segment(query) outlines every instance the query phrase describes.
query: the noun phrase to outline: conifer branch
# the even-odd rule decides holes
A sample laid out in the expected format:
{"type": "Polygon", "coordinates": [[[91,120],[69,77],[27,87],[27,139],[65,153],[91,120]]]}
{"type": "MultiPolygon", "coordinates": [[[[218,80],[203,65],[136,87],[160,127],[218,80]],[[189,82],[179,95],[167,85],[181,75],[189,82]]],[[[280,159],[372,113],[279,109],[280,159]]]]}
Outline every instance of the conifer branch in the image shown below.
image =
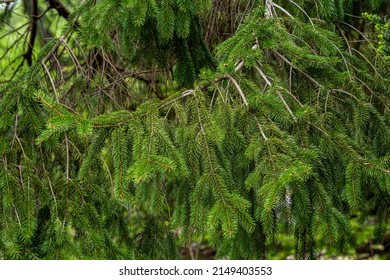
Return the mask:
{"type": "Polygon", "coordinates": [[[374,71],[376,75],[381,76],[381,79],[382,77],[375,66],[371,63],[370,59],[369,59],[359,51],[356,49],[351,47],[350,50],[351,51],[353,51],[359,54],[371,67],[374,71]]]}
{"type": "Polygon", "coordinates": [[[83,68],[82,68],[80,63],[73,51],[71,47],[68,45],[64,39],[64,37],[63,36],[58,39],[61,44],[64,45],[64,46],[68,51],[72,60],[75,65],[76,69],[83,71],[83,68]]]}
{"type": "Polygon", "coordinates": [[[276,14],[275,10],[274,9],[274,4],[272,0],[265,0],[265,4],[266,8],[265,17],[268,18],[273,18],[276,14]]]}
{"type": "MultiPolygon", "coordinates": [[[[45,163],[45,161],[42,161],[42,167],[45,175],[48,181],[48,183],[50,190],[51,194],[53,198],[56,214],[58,217],[58,208],[57,199],[55,193],[54,194],[53,184],[50,178],[49,173],[46,168],[45,163]]],[[[44,156],[41,145],[39,148],[40,150],[40,154],[42,159],[44,159],[44,156]]]]}
{"type": "Polygon", "coordinates": [[[41,100],[41,102],[45,103],[44,104],[58,115],[60,116],[64,116],[64,114],[63,114],[59,111],[53,106],[46,101],[41,95],[37,94],[37,96],[36,94],[37,98],[41,100]]]}
{"type": "MultiPolygon", "coordinates": [[[[0,58],[8,58],[0,74],[13,81],[0,89],[0,165],[0,208],[4,210],[0,222],[5,228],[0,239],[0,258],[129,259],[177,259],[180,244],[189,244],[200,239],[223,259],[262,259],[273,253],[273,240],[282,233],[294,237],[296,258],[314,258],[318,243],[334,248],[336,244],[347,244],[354,233],[349,226],[350,217],[374,220],[380,234],[384,234],[390,197],[388,185],[390,173],[388,152],[390,148],[388,66],[384,61],[375,61],[377,52],[369,48],[353,48],[347,38],[354,37],[355,30],[349,26],[342,33],[340,21],[351,9],[328,0],[315,11],[309,1],[259,1],[233,1],[236,5],[231,8],[225,0],[213,1],[210,17],[204,15],[206,2],[184,0],[138,1],[126,6],[123,1],[89,0],[79,3],[74,17],[63,0],[36,1],[47,8],[37,19],[45,32],[50,18],[67,18],[68,26],[60,38],[48,42],[37,29],[31,67],[19,71],[26,61],[27,42],[21,54],[11,52],[10,46],[18,48],[24,38],[31,39],[31,15],[27,15],[28,26],[12,29],[13,19],[0,37],[12,35],[0,58]],[[207,41],[220,61],[214,69],[201,27],[209,22],[207,41]],[[151,94],[157,84],[165,91],[151,94]],[[47,44],[38,52],[38,41],[47,44]],[[83,27],[76,28],[80,17],[83,27]],[[178,89],[185,84],[187,91],[178,89]]],[[[4,10],[12,16],[14,5],[7,5],[4,10]]],[[[190,247],[189,257],[196,259],[198,254],[190,247]]],[[[27,13],[32,6],[25,1],[27,13]]],[[[365,0],[367,8],[375,5],[365,0]]]]}
{"type": "Polygon", "coordinates": [[[181,93],[180,96],[177,97],[167,102],[166,102],[158,107],[158,109],[162,109],[163,108],[171,105],[179,100],[191,95],[194,95],[196,92],[196,90],[192,89],[188,90],[187,90],[181,93]]]}

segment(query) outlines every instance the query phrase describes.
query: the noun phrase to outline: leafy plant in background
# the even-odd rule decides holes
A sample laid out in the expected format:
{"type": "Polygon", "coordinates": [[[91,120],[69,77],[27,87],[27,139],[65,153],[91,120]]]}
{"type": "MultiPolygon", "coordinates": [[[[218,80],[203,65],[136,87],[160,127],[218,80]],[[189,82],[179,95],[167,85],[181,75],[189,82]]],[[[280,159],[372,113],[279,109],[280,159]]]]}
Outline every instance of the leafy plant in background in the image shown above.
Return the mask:
{"type": "Polygon", "coordinates": [[[378,50],[383,53],[387,57],[385,58],[390,59],[390,21],[377,15],[367,14],[369,13],[364,13],[363,16],[376,24],[375,28],[378,33],[378,38],[380,39],[379,44],[378,50]]]}
{"type": "MultiPolygon", "coordinates": [[[[179,259],[179,248],[188,247],[193,259],[192,244],[202,242],[216,249],[217,258],[246,259],[265,259],[278,247],[278,236],[293,236],[295,258],[317,258],[319,245],[324,244],[342,254],[354,243],[350,220],[357,217],[361,223],[369,218],[375,220],[375,241],[382,244],[388,235],[387,229],[390,195],[389,65],[372,45],[371,40],[348,20],[347,12],[375,11],[386,6],[386,1],[365,1],[365,6],[356,6],[362,1],[231,1],[235,8],[226,19],[235,33],[228,36],[220,34],[215,16],[228,14],[221,1],[155,0],[94,1],[88,0],[78,4],[72,1],[34,1],[30,10],[27,1],[21,1],[22,11],[32,14],[25,34],[30,34],[28,47],[11,54],[2,44],[10,66],[3,70],[4,83],[0,91],[0,145],[1,155],[0,186],[2,214],[0,218],[0,257],[7,259],[179,259]],[[65,19],[63,32],[49,41],[36,42],[38,35],[57,32],[49,29],[33,32],[42,18],[42,10],[65,19]],[[363,38],[356,43],[355,36],[363,38]],[[73,9],[71,14],[65,4],[73,9]]],[[[4,7],[3,19],[19,8],[17,2],[4,7]]],[[[219,27],[225,31],[226,23],[219,27]]]]}

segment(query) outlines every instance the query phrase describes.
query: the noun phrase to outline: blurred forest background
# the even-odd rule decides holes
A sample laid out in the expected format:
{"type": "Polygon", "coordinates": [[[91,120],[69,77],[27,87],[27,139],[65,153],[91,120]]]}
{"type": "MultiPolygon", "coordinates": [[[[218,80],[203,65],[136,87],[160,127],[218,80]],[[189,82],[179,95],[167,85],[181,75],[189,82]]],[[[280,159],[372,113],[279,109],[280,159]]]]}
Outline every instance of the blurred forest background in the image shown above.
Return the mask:
{"type": "Polygon", "coordinates": [[[365,259],[390,259],[390,2],[386,0],[212,0],[0,0],[0,259],[365,259]]]}

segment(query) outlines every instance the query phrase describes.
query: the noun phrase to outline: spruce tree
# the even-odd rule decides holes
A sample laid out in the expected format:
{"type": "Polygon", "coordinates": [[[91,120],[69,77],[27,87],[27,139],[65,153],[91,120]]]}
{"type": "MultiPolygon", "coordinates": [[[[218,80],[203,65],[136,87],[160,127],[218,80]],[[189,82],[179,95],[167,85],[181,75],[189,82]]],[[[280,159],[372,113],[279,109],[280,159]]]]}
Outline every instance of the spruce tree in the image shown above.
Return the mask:
{"type": "Polygon", "coordinates": [[[339,254],[348,253],[355,242],[350,222],[356,216],[361,224],[371,218],[376,222],[375,242],[381,245],[389,234],[388,226],[390,201],[390,92],[389,63],[367,31],[366,22],[357,27],[350,15],[359,16],[363,12],[376,13],[388,5],[387,1],[284,1],[229,1],[237,4],[235,12],[225,10],[220,1],[200,0],[110,0],[54,1],[24,1],[6,4],[1,14],[3,26],[14,24],[12,14],[19,9],[31,15],[21,29],[26,35],[27,44],[21,44],[15,27],[0,34],[2,83],[0,90],[0,148],[1,154],[0,185],[0,259],[181,259],[180,248],[203,242],[216,249],[216,258],[243,259],[264,259],[273,255],[280,236],[292,236],[295,243],[294,257],[301,259],[316,259],[321,244],[337,249],[339,254]],[[55,18],[64,29],[39,28],[49,17],[55,18]],[[231,15],[219,28],[214,18],[219,8],[222,15],[231,15]],[[12,48],[20,47],[13,54],[2,40],[8,36],[12,39],[12,48]],[[222,34],[229,21],[232,35],[222,34]],[[207,29],[208,22],[216,25],[207,29]]]}

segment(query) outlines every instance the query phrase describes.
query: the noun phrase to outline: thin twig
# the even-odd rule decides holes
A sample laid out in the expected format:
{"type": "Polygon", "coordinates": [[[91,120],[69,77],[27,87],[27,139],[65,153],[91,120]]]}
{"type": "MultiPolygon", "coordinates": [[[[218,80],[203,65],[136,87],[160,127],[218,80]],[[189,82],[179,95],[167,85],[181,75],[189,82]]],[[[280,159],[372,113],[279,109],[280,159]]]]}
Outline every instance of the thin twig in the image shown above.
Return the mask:
{"type": "Polygon", "coordinates": [[[52,78],[50,73],[45,63],[43,62],[42,61],[42,65],[49,78],[50,82],[52,86],[54,95],[56,99],[57,103],[59,103],[59,99],[57,93],[57,92],[54,81],[52,78]]]}
{"type": "Polygon", "coordinates": [[[341,21],[336,20],[338,21],[337,22],[344,24],[348,26],[354,30],[359,33],[359,35],[367,41],[374,51],[376,51],[377,54],[378,52],[374,46],[368,38],[359,30],[355,27],[345,22],[341,21]]]}
{"type": "Polygon", "coordinates": [[[165,103],[158,107],[158,109],[162,109],[164,107],[168,106],[181,99],[187,96],[192,95],[196,93],[196,90],[190,89],[192,90],[187,90],[185,91],[179,96],[165,103]]]}
{"type": "Polygon", "coordinates": [[[315,28],[314,24],[313,23],[313,22],[310,17],[301,6],[296,3],[296,2],[289,0],[289,2],[290,2],[299,8],[306,16],[309,20],[313,28],[315,28]]]}
{"type": "Polygon", "coordinates": [[[291,18],[294,19],[294,17],[286,10],[282,7],[272,2],[272,4],[275,8],[276,7],[287,15],[291,18]]]}
{"type": "MultiPolygon", "coordinates": [[[[279,97],[283,103],[289,113],[293,118],[295,121],[296,119],[296,118],[294,114],[284,98],[283,97],[279,91],[277,91],[277,93],[279,97]]],[[[263,72],[258,66],[254,66],[254,67],[259,73],[265,81],[270,88],[272,85],[268,78],[267,77],[263,72]]]]}
{"type": "Polygon", "coordinates": [[[259,129],[261,135],[265,141],[268,141],[268,139],[264,132],[264,131],[261,125],[256,116],[253,116],[254,119],[259,129]]]}
{"type": "Polygon", "coordinates": [[[226,77],[233,83],[239,93],[239,96],[240,94],[242,100],[243,100],[244,105],[247,107],[249,106],[249,104],[241,88],[237,82],[232,76],[228,75],[226,77]]]}
{"type": "Polygon", "coordinates": [[[45,174],[47,178],[51,194],[52,194],[54,202],[55,210],[58,217],[58,213],[57,200],[54,191],[52,183],[50,179],[48,171],[46,169],[45,165],[45,161],[43,159],[44,154],[43,153],[41,145],[40,147],[40,151],[42,158],[42,166],[45,174]]]}
{"type": "Polygon", "coordinates": [[[37,33],[38,13],[38,5],[37,0],[33,0],[32,3],[32,10],[30,22],[30,37],[28,45],[28,48],[24,56],[26,59],[29,66],[33,65],[32,64],[32,56],[37,33]]]}

